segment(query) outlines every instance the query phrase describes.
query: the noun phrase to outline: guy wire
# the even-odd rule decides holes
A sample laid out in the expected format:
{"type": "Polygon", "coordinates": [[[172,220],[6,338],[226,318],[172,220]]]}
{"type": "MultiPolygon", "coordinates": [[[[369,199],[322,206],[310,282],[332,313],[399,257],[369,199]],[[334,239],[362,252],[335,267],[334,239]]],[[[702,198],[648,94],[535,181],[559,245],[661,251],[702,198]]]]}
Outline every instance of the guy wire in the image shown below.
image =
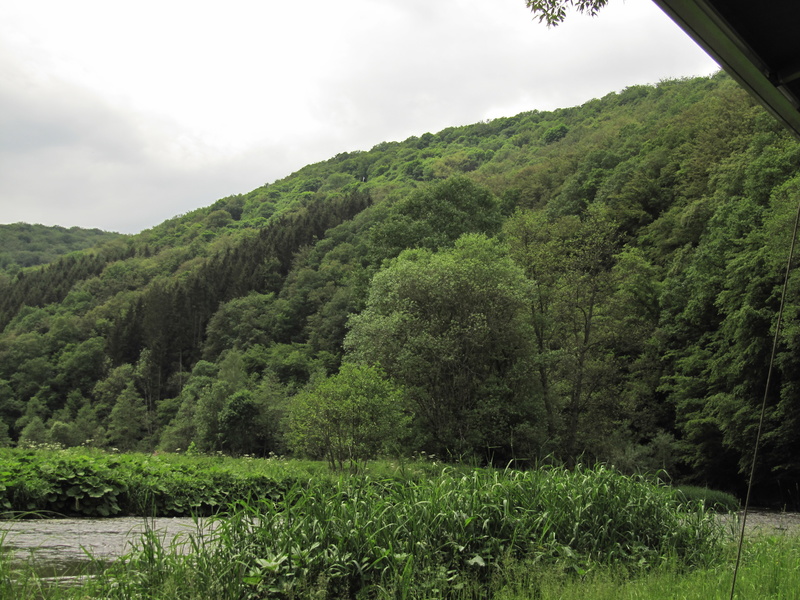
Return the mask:
{"type": "Polygon", "coordinates": [[[742,517],[737,554],[733,575],[730,594],[730,600],[734,599],[736,581],[741,558],[745,529],[754,477],[758,450],[764,422],[767,401],[780,332],[791,267],[793,260],[797,235],[800,228],[800,202],[798,202],[798,208],[794,225],[781,295],[777,319],[768,369],[755,443],[753,449],[753,454],[745,502],[742,517]]]}

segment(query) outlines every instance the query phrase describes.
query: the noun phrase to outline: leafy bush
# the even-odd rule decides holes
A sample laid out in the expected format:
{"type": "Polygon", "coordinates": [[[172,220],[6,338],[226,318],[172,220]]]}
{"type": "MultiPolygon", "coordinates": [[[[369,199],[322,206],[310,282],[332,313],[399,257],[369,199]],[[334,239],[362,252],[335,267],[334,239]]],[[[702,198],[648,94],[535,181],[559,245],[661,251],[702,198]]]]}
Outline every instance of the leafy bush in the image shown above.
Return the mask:
{"type": "Polygon", "coordinates": [[[543,140],[545,144],[550,144],[563,139],[566,135],[568,133],[569,129],[563,122],[548,129],[543,135],[543,140]]]}
{"type": "Polygon", "coordinates": [[[675,487],[680,497],[688,503],[701,503],[706,509],[715,511],[724,512],[735,511],[740,508],[740,503],[738,499],[730,493],[697,486],[683,485],[675,487]]]}
{"type": "Polygon", "coordinates": [[[301,479],[311,476],[296,464],[291,465],[277,459],[250,460],[234,460],[221,457],[189,457],[176,455],[110,454],[88,449],[17,449],[0,448],[0,506],[9,512],[25,513],[33,511],[79,516],[106,516],[121,515],[168,516],[205,515],[214,513],[238,501],[254,498],[280,498],[287,489],[301,479]]]}
{"type": "Polygon", "coordinates": [[[393,449],[393,443],[399,440],[404,430],[403,391],[386,378],[380,369],[366,365],[344,364],[338,373],[317,383],[314,387],[299,394],[293,398],[289,408],[290,423],[289,440],[293,448],[312,457],[325,457],[332,468],[343,469],[346,462],[352,467],[360,462],[375,458],[381,452],[393,449]]]}
{"type": "Polygon", "coordinates": [[[118,496],[121,509],[146,505],[163,514],[212,509],[219,511],[180,546],[167,547],[155,532],[146,533],[128,556],[112,565],[107,573],[88,582],[85,597],[132,598],[289,598],[398,597],[411,598],[482,597],[513,568],[579,574],[611,568],[630,573],[661,567],[712,565],[720,555],[722,531],[714,515],[669,487],[642,476],[626,476],[606,467],[547,468],[526,472],[440,467],[434,459],[378,466],[382,476],[338,474],[334,477],[322,463],[175,455],[111,455],[94,452],[17,450],[0,453],[0,472],[8,489],[21,488],[21,475],[30,476],[31,485],[23,490],[30,497],[46,498],[52,478],[34,476],[43,464],[66,480],[80,472],[116,476],[127,485],[118,496]]]}
{"type": "Polygon", "coordinates": [[[252,586],[255,597],[298,597],[323,584],[322,597],[352,596],[366,590],[418,590],[422,597],[438,596],[476,582],[482,585],[490,581],[504,561],[519,560],[562,565],[581,574],[599,564],[620,564],[634,570],[674,561],[689,565],[711,561],[719,549],[720,529],[713,516],[697,506],[690,512],[671,489],[638,477],[628,477],[603,467],[578,469],[548,469],[523,473],[476,470],[463,474],[446,469],[438,476],[423,481],[375,480],[368,477],[343,477],[335,484],[291,488],[282,503],[264,503],[248,506],[220,524],[221,536],[239,551],[228,560],[250,566],[244,581],[252,586]]]}

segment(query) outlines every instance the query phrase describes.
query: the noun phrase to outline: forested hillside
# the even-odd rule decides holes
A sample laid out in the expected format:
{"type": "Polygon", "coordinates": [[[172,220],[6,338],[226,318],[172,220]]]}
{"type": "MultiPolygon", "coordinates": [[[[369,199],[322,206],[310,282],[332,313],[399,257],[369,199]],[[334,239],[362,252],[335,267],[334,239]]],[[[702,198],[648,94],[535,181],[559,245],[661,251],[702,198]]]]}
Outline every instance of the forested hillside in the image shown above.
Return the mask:
{"type": "Polygon", "coordinates": [[[85,229],[78,227],[67,228],[56,226],[46,226],[38,224],[15,223],[0,226],[0,275],[4,271],[13,275],[23,268],[52,262],[61,256],[77,250],[82,250],[123,236],[123,234],[108,232],[97,229],[85,229]]]}
{"type": "MultiPolygon", "coordinates": [[[[665,469],[674,477],[734,491],[742,484],[755,433],[800,181],[800,146],[730,79],[719,76],[632,87],[573,108],[531,112],[377,145],[370,151],[341,154],[244,195],[233,196],[140,233],[79,252],[0,282],[0,415],[7,443],[50,442],[145,450],[311,455],[337,462],[380,454],[429,453],[438,457],[525,466],[540,460],[609,462],[626,471],[665,469]]],[[[761,496],[797,502],[800,483],[800,277],[793,275],[768,408],[765,439],[757,474],[761,496]]]]}

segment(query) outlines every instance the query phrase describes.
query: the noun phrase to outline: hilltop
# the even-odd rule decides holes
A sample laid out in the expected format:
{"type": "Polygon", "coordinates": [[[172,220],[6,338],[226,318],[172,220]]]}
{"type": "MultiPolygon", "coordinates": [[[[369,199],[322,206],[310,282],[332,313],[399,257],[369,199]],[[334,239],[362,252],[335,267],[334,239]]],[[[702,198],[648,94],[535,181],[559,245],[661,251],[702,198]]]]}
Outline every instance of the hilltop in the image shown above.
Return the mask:
{"type": "Polygon", "coordinates": [[[53,262],[58,257],[71,252],[83,250],[123,236],[123,234],[103,231],[99,229],[87,229],[76,227],[45,226],[40,224],[16,223],[0,226],[0,271],[15,273],[20,269],[53,262]]]}

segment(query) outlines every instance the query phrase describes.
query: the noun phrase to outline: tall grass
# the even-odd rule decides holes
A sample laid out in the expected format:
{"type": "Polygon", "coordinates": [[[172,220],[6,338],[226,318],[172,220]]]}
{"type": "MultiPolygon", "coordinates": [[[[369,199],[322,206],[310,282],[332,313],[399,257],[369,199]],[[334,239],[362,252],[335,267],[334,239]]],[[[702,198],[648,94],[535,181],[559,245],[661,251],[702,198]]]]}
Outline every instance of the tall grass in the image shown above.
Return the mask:
{"type": "MultiPolygon", "coordinates": [[[[690,570],[678,563],[668,563],[635,576],[612,565],[600,568],[582,577],[570,577],[557,570],[537,571],[516,567],[495,585],[493,595],[496,600],[586,600],[729,600],[736,545],[731,542],[726,549],[726,558],[711,566],[690,570]]],[[[757,537],[746,540],[743,559],[737,579],[736,600],[795,600],[800,597],[800,536],[782,536],[757,537]]]]}
{"type": "MultiPolygon", "coordinates": [[[[688,569],[686,565],[669,562],[652,569],[631,573],[614,565],[600,565],[582,576],[557,564],[531,564],[525,561],[503,561],[487,584],[465,586],[427,595],[409,588],[364,590],[359,597],[385,600],[416,597],[465,599],[470,598],[491,598],[501,600],[728,600],[735,547],[732,543],[727,547],[724,558],[712,566],[688,569]]],[[[91,598],[192,599],[210,600],[279,597],[252,590],[240,580],[225,579],[233,570],[223,562],[214,562],[222,557],[219,551],[208,546],[200,550],[203,560],[172,553],[173,548],[165,548],[162,564],[153,564],[166,575],[158,588],[142,581],[140,572],[136,571],[136,558],[117,565],[105,578],[87,581],[82,587],[64,588],[50,586],[33,576],[16,573],[12,584],[0,566],[0,599],[5,600],[35,599],[58,600],[86,600],[91,598]]],[[[736,600],[795,600],[800,589],[800,537],[770,536],[746,540],[744,558],[737,580],[736,600]]],[[[298,589],[295,598],[325,598],[324,592],[319,585],[304,595],[298,589]]]]}
{"type": "Polygon", "coordinates": [[[720,512],[731,512],[740,509],[740,503],[736,497],[729,493],[702,487],[687,485],[679,485],[675,489],[687,502],[692,503],[701,502],[706,508],[720,512]]]}
{"type": "Polygon", "coordinates": [[[581,578],[612,567],[619,573],[635,574],[670,565],[706,567],[720,557],[722,533],[713,516],[699,506],[687,512],[685,502],[670,489],[639,477],[626,477],[604,467],[590,469],[548,469],[527,473],[478,470],[459,472],[446,469],[437,477],[405,480],[344,476],[334,481],[291,486],[278,500],[258,499],[239,503],[228,515],[216,517],[209,531],[184,542],[184,548],[166,547],[153,532],[144,537],[138,549],[92,585],[103,585],[102,596],[112,598],[401,598],[487,597],[502,589],[513,565],[523,565],[526,573],[568,573],[581,578]]]}

